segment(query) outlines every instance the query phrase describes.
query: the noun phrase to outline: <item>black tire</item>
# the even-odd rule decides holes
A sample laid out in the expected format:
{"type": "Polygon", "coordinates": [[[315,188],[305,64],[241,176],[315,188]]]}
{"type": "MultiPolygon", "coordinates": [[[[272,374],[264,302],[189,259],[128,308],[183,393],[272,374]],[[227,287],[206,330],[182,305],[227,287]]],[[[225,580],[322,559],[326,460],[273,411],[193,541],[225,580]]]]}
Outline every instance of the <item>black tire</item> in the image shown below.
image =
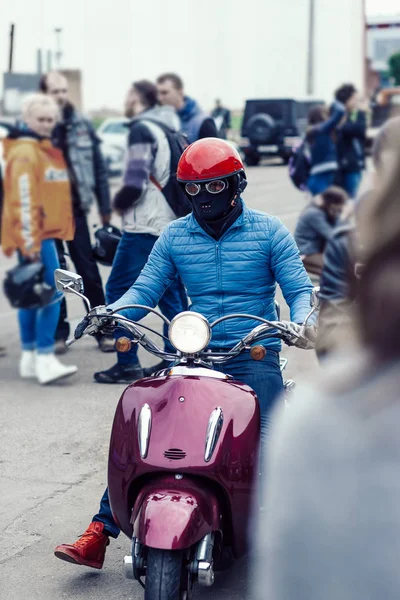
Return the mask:
{"type": "Polygon", "coordinates": [[[245,155],[244,161],[247,166],[256,166],[259,164],[260,160],[260,156],[256,154],[247,154],[249,155],[245,155]]]}
{"type": "Polygon", "coordinates": [[[273,141],[276,129],[276,125],[274,120],[268,113],[259,113],[252,116],[248,121],[246,125],[247,136],[254,145],[272,143],[273,141]]]}
{"type": "Polygon", "coordinates": [[[181,584],[182,580],[183,556],[182,551],[158,550],[160,549],[148,548],[144,600],[181,600],[184,591],[181,584]]]}

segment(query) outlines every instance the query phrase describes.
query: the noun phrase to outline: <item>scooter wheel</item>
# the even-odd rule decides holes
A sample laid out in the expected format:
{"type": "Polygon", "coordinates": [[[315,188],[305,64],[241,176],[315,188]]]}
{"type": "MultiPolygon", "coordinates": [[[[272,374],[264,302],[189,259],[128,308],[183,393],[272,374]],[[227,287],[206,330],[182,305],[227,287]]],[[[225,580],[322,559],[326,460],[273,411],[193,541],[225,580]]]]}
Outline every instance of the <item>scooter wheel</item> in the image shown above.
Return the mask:
{"type": "Polygon", "coordinates": [[[153,548],[148,548],[144,600],[182,600],[188,598],[186,587],[187,577],[187,572],[184,566],[184,556],[182,551],[161,550],[153,548]]]}

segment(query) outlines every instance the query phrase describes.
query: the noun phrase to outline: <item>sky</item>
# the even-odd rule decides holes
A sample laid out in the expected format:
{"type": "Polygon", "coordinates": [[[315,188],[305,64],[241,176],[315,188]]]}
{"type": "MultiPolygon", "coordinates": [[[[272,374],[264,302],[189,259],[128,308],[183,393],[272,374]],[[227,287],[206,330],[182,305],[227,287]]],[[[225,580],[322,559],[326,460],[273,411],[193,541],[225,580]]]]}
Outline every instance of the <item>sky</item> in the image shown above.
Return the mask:
{"type": "MultiPolygon", "coordinates": [[[[293,61],[293,78],[303,76],[303,69],[293,51],[293,42],[303,49],[306,28],[308,0],[201,0],[57,0],[0,0],[0,73],[8,68],[9,23],[15,23],[15,40],[14,71],[33,72],[36,68],[36,48],[55,49],[54,27],[62,27],[63,67],[82,69],[84,82],[83,94],[85,109],[104,107],[117,108],[121,107],[126,89],[132,81],[143,78],[153,79],[163,71],[178,71],[183,77],[188,91],[199,99],[206,108],[211,108],[214,98],[221,97],[236,108],[248,94],[268,94],[280,76],[282,80],[281,90],[285,90],[285,70],[280,74],[281,66],[293,61]],[[265,80],[259,84],[256,80],[265,67],[265,80]],[[286,42],[290,38],[291,48],[286,42]]],[[[367,13],[371,15],[400,13],[400,0],[366,0],[367,13]]],[[[314,0],[325,12],[333,0],[314,0]]],[[[349,5],[360,0],[346,0],[349,5]]]]}

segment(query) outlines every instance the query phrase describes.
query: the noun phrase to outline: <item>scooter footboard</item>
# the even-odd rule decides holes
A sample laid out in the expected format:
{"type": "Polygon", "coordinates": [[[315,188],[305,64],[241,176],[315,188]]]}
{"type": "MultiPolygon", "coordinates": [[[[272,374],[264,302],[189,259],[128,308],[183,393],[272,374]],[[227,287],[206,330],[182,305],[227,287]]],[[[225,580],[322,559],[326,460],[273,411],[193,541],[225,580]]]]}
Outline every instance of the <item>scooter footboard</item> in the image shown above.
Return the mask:
{"type": "Polygon", "coordinates": [[[169,486],[161,480],[142,489],[140,494],[136,501],[132,512],[131,521],[134,531],[134,535],[140,543],[148,547],[170,550],[176,550],[188,548],[199,541],[209,533],[221,530],[219,501],[215,494],[209,489],[203,489],[197,482],[189,481],[186,478],[181,487],[169,486]]]}

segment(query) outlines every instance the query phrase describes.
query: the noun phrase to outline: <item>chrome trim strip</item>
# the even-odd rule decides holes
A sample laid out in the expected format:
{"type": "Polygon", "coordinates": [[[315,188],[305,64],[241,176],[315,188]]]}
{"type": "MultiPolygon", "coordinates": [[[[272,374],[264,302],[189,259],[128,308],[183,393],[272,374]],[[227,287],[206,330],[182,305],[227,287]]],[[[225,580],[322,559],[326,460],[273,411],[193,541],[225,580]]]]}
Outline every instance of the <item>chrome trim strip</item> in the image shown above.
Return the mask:
{"type": "Polygon", "coordinates": [[[223,413],[222,408],[218,407],[217,406],[211,414],[209,419],[206,436],[205,452],[204,457],[205,463],[210,461],[216,446],[223,424],[223,413]]]}
{"type": "Polygon", "coordinates": [[[142,407],[139,414],[138,423],[138,439],[140,454],[142,459],[145,459],[147,457],[150,438],[151,429],[152,421],[152,414],[150,406],[146,402],[142,407]]]}
{"type": "Polygon", "coordinates": [[[189,367],[181,365],[177,365],[170,368],[162,370],[152,374],[152,377],[168,376],[169,375],[180,376],[207,377],[221,379],[232,379],[234,378],[230,375],[219,372],[212,369],[208,369],[204,367],[189,367]]]}

